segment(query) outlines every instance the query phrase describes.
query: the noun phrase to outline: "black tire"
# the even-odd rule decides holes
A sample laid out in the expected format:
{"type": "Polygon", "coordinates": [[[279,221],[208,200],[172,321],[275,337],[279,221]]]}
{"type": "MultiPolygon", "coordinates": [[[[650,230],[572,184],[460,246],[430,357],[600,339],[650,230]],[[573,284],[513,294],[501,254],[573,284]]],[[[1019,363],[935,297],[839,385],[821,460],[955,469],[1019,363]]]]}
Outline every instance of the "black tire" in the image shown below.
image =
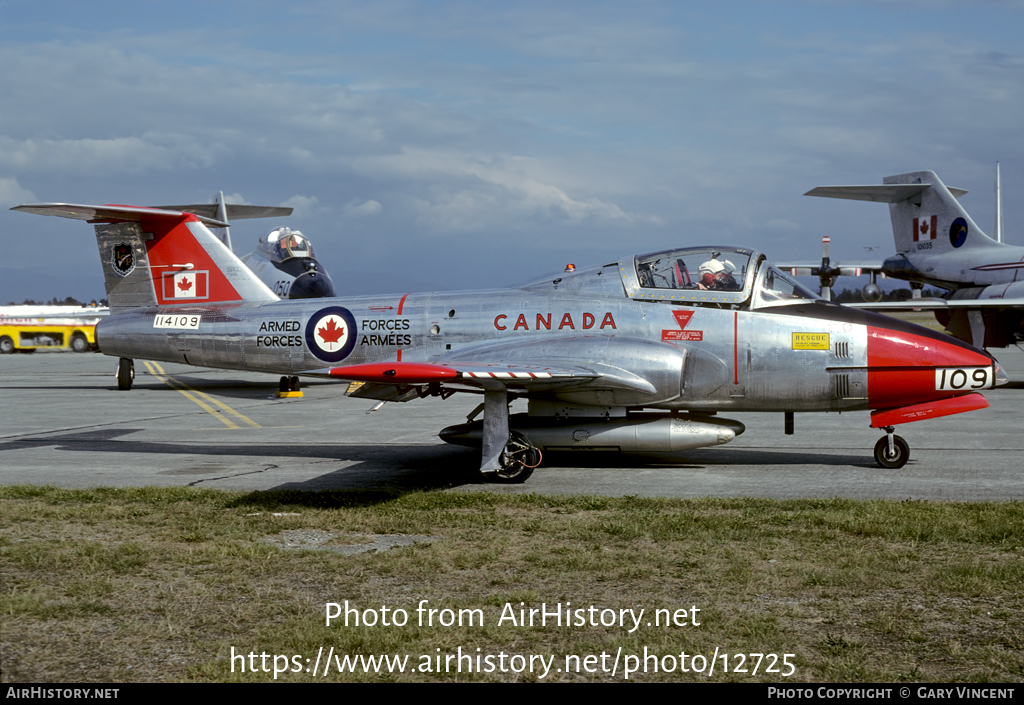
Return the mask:
{"type": "Polygon", "coordinates": [[[876,461],[881,467],[889,469],[896,469],[904,467],[909,459],[909,444],[901,437],[894,434],[893,439],[894,451],[892,455],[889,454],[887,437],[881,438],[876,444],[874,450],[874,456],[876,461]]]}
{"type": "Polygon", "coordinates": [[[83,353],[88,351],[90,347],[88,340],[84,334],[75,332],[72,337],[69,346],[71,350],[77,353],[83,353]]]}
{"type": "Polygon", "coordinates": [[[298,376],[290,376],[288,382],[288,391],[292,392],[296,392],[300,391],[300,385],[298,376]]]}
{"type": "Polygon", "coordinates": [[[532,474],[534,470],[542,461],[542,456],[540,450],[530,444],[528,439],[521,433],[513,431],[504,451],[501,456],[501,469],[491,475],[495,482],[510,484],[524,483],[532,474]]]}
{"type": "Polygon", "coordinates": [[[8,336],[2,336],[0,339],[0,354],[11,354],[15,352],[15,348],[13,340],[8,336]]]}
{"type": "Polygon", "coordinates": [[[122,391],[127,391],[131,389],[134,378],[134,367],[133,360],[128,358],[119,358],[116,378],[117,376],[118,389],[122,391]]]}

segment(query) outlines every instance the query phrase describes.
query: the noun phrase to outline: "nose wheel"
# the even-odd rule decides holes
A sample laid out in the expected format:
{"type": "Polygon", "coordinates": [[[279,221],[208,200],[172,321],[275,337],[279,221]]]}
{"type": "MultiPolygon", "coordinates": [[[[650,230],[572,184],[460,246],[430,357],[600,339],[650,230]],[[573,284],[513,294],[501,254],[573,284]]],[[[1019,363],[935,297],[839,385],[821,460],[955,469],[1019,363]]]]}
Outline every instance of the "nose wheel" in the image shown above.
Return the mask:
{"type": "Polygon", "coordinates": [[[894,434],[894,428],[890,426],[884,429],[887,435],[879,440],[874,447],[874,456],[877,463],[883,468],[896,469],[903,467],[909,459],[909,444],[901,437],[894,434]]]}

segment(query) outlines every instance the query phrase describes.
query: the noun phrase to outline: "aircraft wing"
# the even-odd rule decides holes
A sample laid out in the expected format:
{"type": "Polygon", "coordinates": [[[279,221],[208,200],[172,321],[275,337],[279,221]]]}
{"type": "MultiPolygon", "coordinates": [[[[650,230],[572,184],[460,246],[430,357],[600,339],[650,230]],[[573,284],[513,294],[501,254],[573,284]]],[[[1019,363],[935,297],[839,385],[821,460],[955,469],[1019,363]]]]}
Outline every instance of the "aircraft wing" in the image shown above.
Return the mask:
{"type": "Polygon", "coordinates": [[[601,377],[600,373],[582,367],[566,366],[562,360],[557,367],[542,363],[532,364],[520,360],[514,363],[484,362],[446,362],[435,363],[411,362],[376,362],[308,371],[302,374],[351,382],[346,392],[348,396],[389,401],[409,401],[424,395],[420,391],[432,383],[444,383],[446,388],[456,391],[479,391],[498,382],[513,391],[537,391],[565,385],[586,383],[601,377]]]}
{"type": "Polygon", "coordinates": [[[415,362],[375,362],[308,371],[302,374],[326,377],[333,379],[389,385],[419,385],[433,382],[460,383],[466,386],[484,388],[487,382],[498,381],[513,387],[535,387],[570,382],[588,381],[597,378],[600,374],[582,367],[561,365],[556,367],[540,362],[535,364],[519,361],[515,363],[447,361],[435,363],[415,362]]]}

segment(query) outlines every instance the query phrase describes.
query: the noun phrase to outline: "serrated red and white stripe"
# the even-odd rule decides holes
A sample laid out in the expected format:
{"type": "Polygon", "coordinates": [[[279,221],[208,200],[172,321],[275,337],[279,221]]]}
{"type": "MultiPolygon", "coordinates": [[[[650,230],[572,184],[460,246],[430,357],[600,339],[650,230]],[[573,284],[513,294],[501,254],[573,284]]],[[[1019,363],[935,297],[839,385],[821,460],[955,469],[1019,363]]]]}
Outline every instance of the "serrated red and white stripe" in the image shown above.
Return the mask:
{"type": "Polygon", "coordinates": [[[462,377],[478,378],[505,379],[548,379],[554,376],[550,373],[540,372],[536,373],[530,372],[477,372],[461,371],[462,377]]]}

